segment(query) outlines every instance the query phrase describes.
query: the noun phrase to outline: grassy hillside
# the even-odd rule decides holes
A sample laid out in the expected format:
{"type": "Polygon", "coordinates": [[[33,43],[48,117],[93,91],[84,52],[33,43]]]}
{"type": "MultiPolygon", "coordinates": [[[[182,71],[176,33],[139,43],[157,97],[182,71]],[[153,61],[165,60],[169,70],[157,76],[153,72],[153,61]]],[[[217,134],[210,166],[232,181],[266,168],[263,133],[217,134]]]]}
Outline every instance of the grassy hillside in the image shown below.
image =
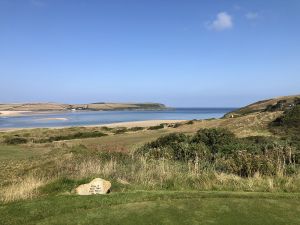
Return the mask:
{"type": "Polygon", "coordinates": [[[283,135],[295,135],[295,136],[300,134],[300,101],[298,105],[296,105],[290,109],[286,110],[283,115],[275,119],[270,125],[273,131],[279,133],[283,135]]]}
{"type": "MultiPolygon", "coordinates": [[[[269,126],[270,131],[274,133],[275,135],[279,136],[283,139],[288,141],[299,149],[300,149],[300,103],[299,103],[290,109],[285,110],[285,112],[280,116],[270,123],[269,126]]],[[[300,157],[300,152],[298,157],[299,159],[300,157]]]]}
{"type": "Polygon", "coordinates": [[[226,118],[235,117],[246,115],[253,113],[260,112],[270,112],[283,111],[288,109],[292,107],[300,102],[300,95],[297,95],[293,96],[287,96],[264,100],[256,102],[232,112],[226,114],[225,116],[226,118]]]}

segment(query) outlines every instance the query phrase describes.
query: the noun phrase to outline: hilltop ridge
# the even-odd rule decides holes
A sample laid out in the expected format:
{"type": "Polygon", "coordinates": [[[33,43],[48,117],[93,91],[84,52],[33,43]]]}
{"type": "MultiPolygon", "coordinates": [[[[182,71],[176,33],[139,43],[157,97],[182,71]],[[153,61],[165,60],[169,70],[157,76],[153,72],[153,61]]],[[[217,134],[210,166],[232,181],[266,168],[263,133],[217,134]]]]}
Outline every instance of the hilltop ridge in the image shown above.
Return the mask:
{"type": "Polygon", "coordinates": [[[298,104],[300,104],[300,95],[292,95],[290,96],[284,96],[258,101],[228,113],[224,115],[224,118],[228,118],[237,117],[259,112],[273,112],[282,111],[282,112],[298,104]]]}

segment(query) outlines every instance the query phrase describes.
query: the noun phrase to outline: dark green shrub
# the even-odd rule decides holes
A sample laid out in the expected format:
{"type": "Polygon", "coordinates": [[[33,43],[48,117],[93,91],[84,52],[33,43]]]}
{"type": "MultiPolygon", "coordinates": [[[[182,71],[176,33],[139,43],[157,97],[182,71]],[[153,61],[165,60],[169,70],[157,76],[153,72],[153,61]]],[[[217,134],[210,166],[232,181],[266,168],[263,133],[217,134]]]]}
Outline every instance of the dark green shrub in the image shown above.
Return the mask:
{"type": "Polygon", "coordinates": [[[188,142],[189,138],[189,137],[182,133],[173,133],[160,137],[156,140],[145,145],[148,147],[155,148],[160,147],[164,147],[169,146],[175,144],[177,144],[181,142],[188,142]]]}
{"type": "Polygon", "coordinates": [[[36,140],[33,142],[42,143],[57,141],[65,140],[80,139],[89,138],[98,137],[107,136],[107,134],[97,131],[92,131],[90,132],[79,132],[71,134],[66,135],[54,136],[48,137],[50,138],[36,140]]]}
{"type": "Polygon", "coordinates": [[[177,128],[183,125],[184,124],[178,123],[176,123],[171,127],[176,128],[177,128]]]}
{"type": "Polygon", "coordinates": [[[141,154],[155,158],[164,158],[182,161],[193,160],[197,157],[199,158],[208,159],[210,156],[209,150],[205,144],[201,142],[199,143],[190,143],[190,138],[182,133],[173,133],[159,138],[155,141],[149,143],[137,150],[137,154],[141,154]]]}
{"type": "Polygon", "coordinates": [[[100,128],[102,129],[100,130],[106,131],[110,131],[114,129],[109,127],[104,126],[100,128]]]}
{"type": "Polygon", "coordinates": [[[211,150],[212,153],[214,154],[218,152],[222,149],[224,145],[228,145],[234,142],[236,142],[237,138],[235,137],[233,133],[225,129],[217,128],[214,128],[210,129],[201,129],[196,133],[192,139],[192,142],[198,143],[201,142],[205,143],[211,150]]]}
{"type": "Polygon", "coordinates": [[[201,161],[201,165],[205,165],[214,168],[218,171],[237,174],[241,176],[252,176],[257,172],[264,175],[287,174],[292,174],[295,169],[295,165],[300,163],[300,154],[289,142],[269,137],[259,137],[237,138],[230,132],[224,129],[200,129],[194,136],[190,136],[180,133],[175,133],[164,136],[143,146],[137,150],[136,154],[141,154],[145,156],[157,159],[162,158],[179,161],[201,161]]]}
{"type": "Polygon", "coordinates": [[[191,120],[185,123],[187,125],[191,125],[195,123],[193,122],[195,121],[191,120]]]}
{"type": "Polygon", "coordinates": [[[29,141],[25,138],[17,136],[13,136],[11,137],[6,137],[4,141],[5,144],[13,145],[20,144],[24,144],[28,142],[29,141]]]}
{"type": "Polygon", "coordinates": [[[290,109],[286,110],[283,115],[279,117],[269,124],[269,127],[272,132],[276,134],[281,136],[284,139],[290,141],[300,152],[300,105],[296,105],[290,109]]]}
{"type": "Polygon", "coordinates": [[[159,124],[161,125],[153,126],[148,127],[148,130],[152,130],[163,129],[164,128],[164,124],[159,124]]]}
{"type": "Polygon", "coordinates": [[[282,127],[285,129],[291,129],[296,128],[300,129],[300,105],[298,105],[287,111],[282,115],[284,116],[279,117],[272,122],[271,125],[271,126],[276,127],[282,127]]]}
{"type": "Polygon", "coordinates": [[[139,131],[144,129],[144,127],[131,127],[133,128],[129,128],[128,131],[139,131]]]}

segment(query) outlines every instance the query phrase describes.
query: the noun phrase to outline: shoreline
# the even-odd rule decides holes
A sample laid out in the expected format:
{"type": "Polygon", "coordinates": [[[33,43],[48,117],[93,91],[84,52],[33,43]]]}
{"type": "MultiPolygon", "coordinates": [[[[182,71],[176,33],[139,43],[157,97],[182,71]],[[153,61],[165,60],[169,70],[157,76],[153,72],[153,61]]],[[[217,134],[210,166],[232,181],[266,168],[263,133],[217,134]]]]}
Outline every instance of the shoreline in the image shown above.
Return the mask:
{"type": "Polygon", "coordinates": [[[174,110],[174,108],[153,109],[142,109],[144,108],[138,109],[133,109],[127,108],[129,109],[102,109],[96,110],[92,109],[80,110],[49,110],[43,111],[45,110],[25,111],[4,110],[0,110],[0,118],[3,117],[25,116],[42,115],[65,114],[63,113],[74,113],[93,112],[97,112],[116,111],[159,111],[170,110],[174,110]]]}
{"type": "Polygon", "coordinates": [[[30,115],[34,112],[30,111],[15,111],[3,110],[1,111],[0,112],[0,117],[6,117],[21,116],[30,115]]]}
{"type": "MultiPolygon", "coordinates": [[[[125,127],[129,128],[136,127],[147,127],[159,125],[162,123],[174,123],[188,121],[186,120],[145,120],[143,121],[136,121],[124,122],[112,123],[108,124],[98,125],[100,127],[108,127],[112,128],[119,127],[125,127]]],[[[95,125],[91,125],[92,127],[95,125]]],[[[88,127],[90,126],[85,126],[88,127]]]]}
{"type": "Polygon", "coordinates": [[[69,126],[49,127],[27,127],[21,128],[23,127],[17,128],[0,128],[0,132],[5,132],[21,130],[41,129],[60,129],[74,127],[85,127],[89,128],[98,127],[108,127],[112,128],[123,127],[129,128],[136,127],[147,127],[160,125],[162,123],[175,123],[187,121],[188,120],[145,120],[143,121],[132,121],[120,122],[104,124],[87,125],[77,126],[69,126]]]}

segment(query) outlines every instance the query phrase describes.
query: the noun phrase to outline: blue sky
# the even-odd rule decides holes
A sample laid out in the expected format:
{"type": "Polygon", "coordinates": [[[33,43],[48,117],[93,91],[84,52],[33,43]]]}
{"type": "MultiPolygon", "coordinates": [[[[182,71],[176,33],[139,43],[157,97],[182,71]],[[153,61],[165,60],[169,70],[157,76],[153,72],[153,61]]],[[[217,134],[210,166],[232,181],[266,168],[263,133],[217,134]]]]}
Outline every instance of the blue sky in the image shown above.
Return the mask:
{"type": "Polygon", "coordinates": [[[296,0],[249,1],[209,0],[91,0],[0,0],[0,102],[55,102],[80,103],[100,101],[113,102],[160,102],[172,106],[198,106],[203,107],[240,106],[266,98],[300,93],[300,1],[296,0]]]}

